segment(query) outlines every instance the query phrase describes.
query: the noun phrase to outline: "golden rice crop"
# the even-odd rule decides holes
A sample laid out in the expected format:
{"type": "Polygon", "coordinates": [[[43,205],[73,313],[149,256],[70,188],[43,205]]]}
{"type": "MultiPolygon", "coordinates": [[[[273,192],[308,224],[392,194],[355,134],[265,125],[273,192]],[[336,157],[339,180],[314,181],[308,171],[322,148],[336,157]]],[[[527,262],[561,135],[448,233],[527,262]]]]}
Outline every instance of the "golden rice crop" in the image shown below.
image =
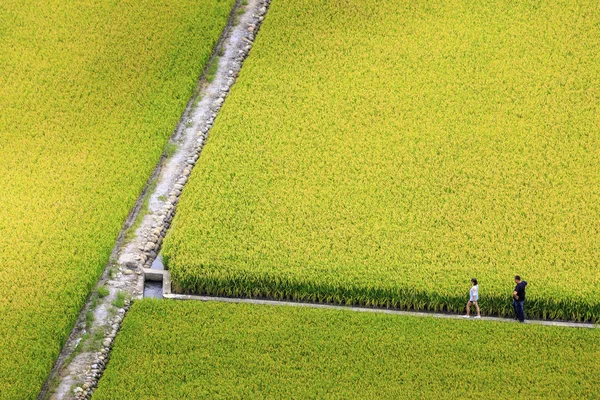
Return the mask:
{"type": "Polygon", "coordinates": [[[140,399],[144,398],[177,399],[197,398],[276,399],[500,399],[506,398],[537,399],[594,398],[600,389],[598,358],[600,354],[600,330],[564,328],[491,322],[462,321],[318,309],[215,303],[143,300],[135,302],[126,317],[113,349],[110,360],[93,399],[140,399]]]}
{"type": "Polygon", "coordinates": [[[182,291],[453,311],[464,310],[471,276],[479,279],[482,310],[486,313],[511,314],[512,276],[520,273],[529,283],[528,316],[594,321],[600,318],[599,230],[600,210],[600,31],[598,4],[573,1],[426,1],[274,0],[241,75],[219,116],[208,143],[179,204],[172,234],[165,240],[165,251],[175,284],[182,291]]]}
{"type": "Polygon", "coordinates": [[[57,0],[3,0],[0,5],[0,386],[0,399],[23,399],[36,397],[89,292],[107,262],[119,230],[158,160],[167,139],[171,134],[220,35],[233,5],[233,0],[170,1],[126,0],[122,1],[84,0],[76,2],[57,0]]]}

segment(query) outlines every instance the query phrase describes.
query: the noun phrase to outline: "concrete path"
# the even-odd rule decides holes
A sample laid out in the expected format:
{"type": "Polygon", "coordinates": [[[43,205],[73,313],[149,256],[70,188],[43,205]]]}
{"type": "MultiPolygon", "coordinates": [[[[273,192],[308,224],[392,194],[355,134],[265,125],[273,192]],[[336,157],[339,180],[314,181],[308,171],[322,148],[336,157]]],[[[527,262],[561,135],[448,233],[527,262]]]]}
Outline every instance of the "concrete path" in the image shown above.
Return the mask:
{"type": "MultiPolygon", "coordinates": [[[[409,316],[441,318],[462,320],[467,319],[462,315],[445,313],[410,311],[391,309],[368,307],[359,307],[317,303],[285,301],[245,298],[235,298],[212,296],[202,296],[177,294],[171,293],[171,284],[170,273],[165,270],[158,270],[144,269],[145,279],[151,281],[163,281],[163,298],[179,300],[211,301],[233,303],[243,303],[261,305],[303,307],[343,310],[349,311],[379,313],[409,316]]],[[[599,324],[575,322],[546,320],[526,320],[525,323],[537,325],[595,329],[600,328],[599,324]]],[[[491,321],[511,323],[518,323],[514,319],[495,317],[487,317],[485,316],[480,319],[469,318],[475,323],[479,321],[491,321]]]]}

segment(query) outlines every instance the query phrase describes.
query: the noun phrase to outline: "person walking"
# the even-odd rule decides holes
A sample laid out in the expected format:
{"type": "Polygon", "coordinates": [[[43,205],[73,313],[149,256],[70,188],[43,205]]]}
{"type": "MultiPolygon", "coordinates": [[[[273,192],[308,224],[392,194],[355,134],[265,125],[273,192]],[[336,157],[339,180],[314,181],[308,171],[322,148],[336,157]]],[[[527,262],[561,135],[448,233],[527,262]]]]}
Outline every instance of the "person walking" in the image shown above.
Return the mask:
{"type": "Polygon", "coordinates": [[[469,300],[466,306],[466,313],[465,318],[469,318],[470,316],[470,309],[472,304],[474,304],[476,308],[477,312],[477,316],[474,318],[478,319],[481,318],[480,313],[480,309],[478,303],[478,283],[476,278],[472,278],[471,280],[472,286],[469,293],[469,300]]]}
{"type": "Polygon", "coordinates": [[[515,313],[515,319],[522,323],[523,323],[525,318],[524,309],[524,304],[526,297],[525,289],[528,283],[522,280],[520,276],[516,275],[514,279],[516,284],[515,288],[513,292],[513,306],[515,313]]]}

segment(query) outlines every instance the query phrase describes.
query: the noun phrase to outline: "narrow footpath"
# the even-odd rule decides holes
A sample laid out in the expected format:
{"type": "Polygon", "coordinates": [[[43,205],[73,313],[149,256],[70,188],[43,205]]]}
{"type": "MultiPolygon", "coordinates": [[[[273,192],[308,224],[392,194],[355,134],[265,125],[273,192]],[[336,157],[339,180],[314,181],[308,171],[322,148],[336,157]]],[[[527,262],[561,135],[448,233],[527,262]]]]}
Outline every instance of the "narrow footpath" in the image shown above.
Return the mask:
{"type": "MultiPolygon", "coordinates": [[[[267,299],[237,298],[175,294],[171,292],[171,284],[170,273],[165,270],[144,269],[144,275],[146,281],[162,282],[162,298],[167,299],[199,301],[210,301],[234,303],[243,303],[260,305],[279,306],[305,307],[327,309],[332,309],[359,312],[381,313],[407,316],[440,318],[451,319],[466,320],[465,316],[457,314],[420,311],[410,311],[371,307],[365,307],[347,306],[330,304],[273,300],[267,299]]],[[[600,324],[576,322],[547,320],[526,320],[525,323],[530,324],[561,327],[595,329],[600,328],[600,324]]],[[[512,323],[519,323],[515,320],[509,318],[493,317],[484,316],[479,319],[472,318],[468,318],[474,322],[489,321],[512,323]]]]}

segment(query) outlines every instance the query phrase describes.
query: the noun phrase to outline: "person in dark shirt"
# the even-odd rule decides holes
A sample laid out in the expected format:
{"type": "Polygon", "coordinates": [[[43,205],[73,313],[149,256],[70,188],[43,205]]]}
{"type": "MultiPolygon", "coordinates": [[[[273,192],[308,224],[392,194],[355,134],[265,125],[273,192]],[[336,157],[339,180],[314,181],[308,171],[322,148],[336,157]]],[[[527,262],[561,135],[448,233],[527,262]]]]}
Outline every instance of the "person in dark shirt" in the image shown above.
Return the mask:
{"type": "Polygon", "coordinates": [[[515,288],[513,292],[513,305],[515,312],[515,318],[520,322],[524,322],[525,317],[524,312],[524,304],[526,297],[525,289],[527,285],[527,281],[522,281],[520,276],[516,275],[514,279],[516,284],[515,288]]]}

